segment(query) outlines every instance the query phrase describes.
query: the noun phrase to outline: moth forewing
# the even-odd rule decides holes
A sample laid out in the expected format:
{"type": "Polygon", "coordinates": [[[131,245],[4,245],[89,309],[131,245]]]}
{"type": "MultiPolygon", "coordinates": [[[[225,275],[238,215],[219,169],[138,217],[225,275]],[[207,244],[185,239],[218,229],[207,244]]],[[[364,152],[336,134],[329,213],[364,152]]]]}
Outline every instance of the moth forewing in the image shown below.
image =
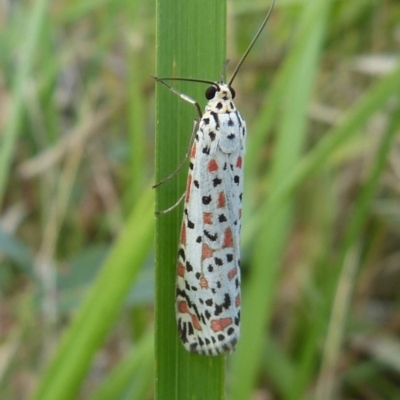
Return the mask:
{"type": "Polygon", "coordinates": [[[240,246],[241,208],[243,185],[243,168],[244,142],[246,133],[245,122],[233,104],[231,92],[225,84],[219,84],[219,89],[214,98],[209,101],[199,124],[192,147],[178,257],[178,268],[176,288],[176,315],[180,339],[187,350],[207,355],[217,355],[232,351],[239,337],[240,307],[240,246]]]}

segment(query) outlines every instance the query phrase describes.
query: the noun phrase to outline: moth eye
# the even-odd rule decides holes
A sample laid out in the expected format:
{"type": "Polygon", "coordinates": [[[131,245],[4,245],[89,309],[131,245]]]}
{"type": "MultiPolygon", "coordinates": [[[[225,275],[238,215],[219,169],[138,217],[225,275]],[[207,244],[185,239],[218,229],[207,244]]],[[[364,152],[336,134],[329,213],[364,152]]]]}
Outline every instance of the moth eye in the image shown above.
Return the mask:
{"type": "Polygon", "coordinates": [[[205,95],[206,99],[210,100],[213,99],[217,91],[217,88],[215,86],[212,86],[208,87],[205,93],[205,95]]]}
{"type": "Polygon", "coordinates": [[[231,87],[229,87],[229,89],[231,93],[232,99],[234,99],[236,94],[234,89],[231,87]]]}

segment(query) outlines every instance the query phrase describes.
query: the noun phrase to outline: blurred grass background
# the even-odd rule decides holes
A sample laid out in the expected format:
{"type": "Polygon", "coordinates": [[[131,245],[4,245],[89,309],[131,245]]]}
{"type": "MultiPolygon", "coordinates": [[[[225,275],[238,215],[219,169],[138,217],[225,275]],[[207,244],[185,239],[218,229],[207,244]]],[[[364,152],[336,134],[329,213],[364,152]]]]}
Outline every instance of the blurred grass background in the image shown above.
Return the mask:
{"type": "MultiPolygon", "coordinates": [[[[243,303],[242,337],[235,354],[227,358],[226,397],[234,399],[400,399],[400,195],[399,90],[400,3],[396,0],[277,0],[272,19],[235,80],[236,103],[248,125],[242,247],[243,303]]],[[[2,2],[0,6],[0,188],[1,210],[0,241],[0,399],[151,399],[154,395],[153,303],[154,293],[153,248],[154,226],[154,195],[149,188],[154,181],[154,83],[150,76],[155,70],[155,3],[118,0],[2,2]]],[[[237,0],[228,3],[227,55],[232,69],[255,33],[270,2],[237,0]]],[[[220,76],[193,76],[218,80],[220,76]]]]}

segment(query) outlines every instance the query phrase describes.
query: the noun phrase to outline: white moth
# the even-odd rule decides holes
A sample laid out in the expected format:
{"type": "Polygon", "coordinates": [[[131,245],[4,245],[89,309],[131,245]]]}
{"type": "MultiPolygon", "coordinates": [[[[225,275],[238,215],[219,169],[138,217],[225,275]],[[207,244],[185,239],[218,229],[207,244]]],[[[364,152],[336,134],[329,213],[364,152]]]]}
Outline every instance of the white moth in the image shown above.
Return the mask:
{"type": "MultiPolygon", "coordinates": [[[[228,83],[182,78],[155,78],[183,99],[196,107],[199,117],[194,126],[194,140],[190,153],[190,165],[185,196],[185,201],[178,255],[176,287],[176,314],[179,336],[186,350],[200,354],[212,356],[232,352],[238,340],[240,332],[240,240],[243,186],[243,162],[245,150],[246,124],[233,102],[235,92],[231,85],[239,69],[264,28],[273,9],[274,2],[257,33],[236,67],[232,76],[228,83]],[[185,80],[210,84],[205,94],[208,101],[203,114],[197,102],[168,85],[165,80],[185,80]]],[[[170,178],[173,174],[155,186],[170,178]]]]}

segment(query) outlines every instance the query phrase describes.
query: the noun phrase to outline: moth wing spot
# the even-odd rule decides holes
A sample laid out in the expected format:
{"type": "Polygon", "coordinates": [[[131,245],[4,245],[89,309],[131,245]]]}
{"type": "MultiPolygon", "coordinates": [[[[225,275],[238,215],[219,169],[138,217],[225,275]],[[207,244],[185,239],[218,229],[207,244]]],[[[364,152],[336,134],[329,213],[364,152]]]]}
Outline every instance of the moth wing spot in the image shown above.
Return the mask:
{"type": "Polygon", "coordinates": [[[204,276],[202,277],[201,277],[199,281],[201,289],[202,288],[209,288],[209,285],[207,280],[204,276]]]}
{"type": "Polygon", "coordinates": [[[190,153],[191,158],[195,158],[196,156],[196,144],[193,144],[191,151],[191,155],[190,153]]]}
{"type": "Polygon", "coordinates": [[[220,192],[218,196],[217,206],[218,208],[222,208],[225,207],[226,203],[225,193],[224,192],[220,192]]]}
{"type": "Polygon", "coordinates": [[[189,174],[187,184],[186,193],[186,197],[185,199],[186,203],[189,203],[190,201],[191,185],[192,181],[192,175],[189,174]]]}
{"type": "Polygon", "coordinates": [[[180,243],[184,246],[186,245],[186,225],[184,224],[182,224],[181,233],[180,243]]]}
{"type": "Polygon", "coordinates": [[[208,170],[209,172],[213,172],[217,171],[219,167],[218,168],[218,164],[216,160],[214,159],[213,159],[209,161],[208,166],[208,170]]]}
{"type": "Polygon", "coordinates": [[[241,305],[241,298],[240,294],[238,294],[235,299],[235,306],[238,307],[241,305]]]}
{"type": "Polygon", "coordinates": [[[199,331],[202,331],[202,329],[198,319],[195,315],[191,315],[191,318],[194,328],[199,331]]]}
{"type": "Polygon", "coordinates": [[[203,260],[209,258],[211,258],[213,255],[213,251],[208,245],[203,243],[202,248],[202,258],[203,260]]]}
{"type": "Polygon", "coordinates": [[[213,320],[210,322],[212,331],[215,332],[219,332],[223,331],[226,327],[231,326],[233,322],[232,318],[220,318],[222,319],[213,320]]]}
{"type": "Polygon", "coordinates": [[[180,313],[184,314],[188,314],[189,312],[189,310],[188,305],[186,301],[180,301],[178,304],[178,309],[180,313]]]}
{"type": "Polygon", "coordinates": [[[184,277],[186,269],[185,268],[183,264],[179,262],[177,272],[178,276],[184,277]]]}
{"type": "Polygon", "coordinates": [[[203,223],[208,225],[212,225],[213,223],[213,214],[209,212],[203,212],[203,223]]]}
{"type": "Polygon", "coordinates": [[[233,239],[232,232],[231,228],[226,228],[224,234],[224,239],[223,246],[224,248],[228,247],[232,247],[233,245],[233,239]]]}
{"type": "Polygon", "coordinates": [[[237,274],[237,267],[235,267],[231,269],[228,273],[228,279],[231,281],[237,274]]]}

